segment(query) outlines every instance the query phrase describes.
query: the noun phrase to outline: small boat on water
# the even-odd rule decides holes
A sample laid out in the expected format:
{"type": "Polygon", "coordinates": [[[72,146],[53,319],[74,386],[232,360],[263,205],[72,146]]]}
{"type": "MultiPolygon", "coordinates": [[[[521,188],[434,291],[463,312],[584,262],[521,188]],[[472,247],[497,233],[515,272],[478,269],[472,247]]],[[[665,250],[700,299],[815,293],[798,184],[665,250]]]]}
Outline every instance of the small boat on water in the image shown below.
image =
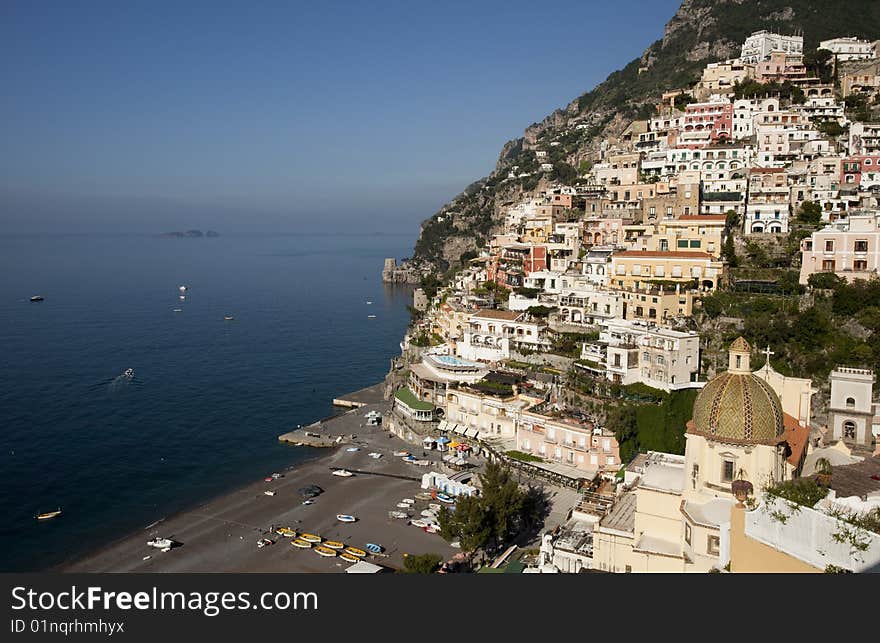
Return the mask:
{"type": "Polygon", "coordinates": [[[341,550],[345,547],[344,543],[337,541],[327,541],[323,543],[324,547],[335,550],[341,550]]]}
{"type": "Polygon", "coordinates": [[[337,514],[337,518],[340,522],[351,523],[356,522],[357,518],[351,515],[343,514],[337,514]]]}
{"type": "Polygon", "coordinates": [[[188,287],[184,285],[180,285],[179,287],[179,291],[182,292],[186,292],[188,288],[188,287]]]}
{"type": "Polygon", "coordinates": [[[360,558],[347,553],[343,551],[339,554],[339,558],[347,562],[356,563],[360,561],[360,558]]]}
{"type": "Polygon", "coordinates": [[[180,295],[178,300],[185,301],[186,298],[185,295],[180,295]]]}
{"type": "Polygon", "coordinates": [[[300,535],[299,539],[311,543],[319,543],[324,539],[320,536],[315,534],[308,533],[304,533],[300,535]]]}
{"type": "Polygon", "coordinates": [[[282,527],[278,529],[277,528],[275,533],[281,536],[290,538],[294,538],[298,535],[296,531],[288,527],[282,527]]]}
{"type": "Polygon", "coordinates": [[[344,549],[344,552],[356,557],[360,558],[364,558],[367,554],[365,550],[354,547],[349,546],[344,549]]]}
{"type": "Polygon", "coordinates": [[[131,368],[129,368],[124,371],[123,376],[129,379],[133,378],[134,376],[134,370],[131,368]]]}
{"type": "Polygon", "coordinates": [[[44,297],[37,295],[30,297],[30,301],[33,302],[39,302],[44,301],[44,297]]]}
{"type": "Polygon", "coordinates": [[[376,318],[376,315],[369,315],[366,317],[371,318],[376,318]]]}
{"type": "Polygon", "coordinates": [[[353,473],[344,469],[339,469],[332,472],[332,475],[342,477],[350,477],[354,475],[353,473]]]}
{"type": "Polygon", "coordinates": [[[333,549],[328,548],[324,546],[318,546],[313,549],[319,555],[325,557],[334,557],[337,555],[337,551],[333,549]]]}
{"type": "Polygon", "coordinates": [[[312,543],[308,541],[304,540],[300,538],[298,538],[291,541],[292,546],[299,548],[306,549],[312,547],[312,543]]]}
{"type": "Polygon", "coordinates": [[[371,305],[372,303],[372,301],[366,301],[367,306],[368,305],[371,305]]]}
{"type": "Polygon", "coordinates": [[[372,543],[367,543],[364,548],[371,553],[378,554],[382,552],[384,548],[380,545],[372,543]]]}
{"type": "Polygon", "coordinates": [[[59,508],[54,511],[46,512],[38,514],[34,517],[38,520],[46,520],[54,518],[61,514],[62,512],[60,508],[59,508]]]}
{"type": "Polygon", "coordinates": [[[226,321],[231,321],[235,319],[234,316],[229,315],[225,315],[223,319],[226,321]]]}
{"type": "Polygon", "coordinates": [[[182,309],[180,308],[177,308],[173,309],[173,312],[182,312],[182,309]]]}

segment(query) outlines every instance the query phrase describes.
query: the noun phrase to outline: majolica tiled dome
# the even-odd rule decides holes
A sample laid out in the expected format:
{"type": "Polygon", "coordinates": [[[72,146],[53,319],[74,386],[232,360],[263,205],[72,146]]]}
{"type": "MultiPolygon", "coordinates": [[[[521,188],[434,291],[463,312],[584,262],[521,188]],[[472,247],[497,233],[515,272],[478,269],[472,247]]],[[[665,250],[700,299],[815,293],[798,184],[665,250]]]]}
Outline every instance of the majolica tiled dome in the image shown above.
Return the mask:
{"type": "Polygon", "coordinates": [[[774,444],[784,430],[782,408],[778,396],[769,384],[751,373],[748,369],[749,344],[739,337],[730,347],[731,368],[709,381],[695,400],[692,420],[687,431],[713,439],[745,444],[774,444]],[[734,366],[737,355],[739,367],[734,366]]]}

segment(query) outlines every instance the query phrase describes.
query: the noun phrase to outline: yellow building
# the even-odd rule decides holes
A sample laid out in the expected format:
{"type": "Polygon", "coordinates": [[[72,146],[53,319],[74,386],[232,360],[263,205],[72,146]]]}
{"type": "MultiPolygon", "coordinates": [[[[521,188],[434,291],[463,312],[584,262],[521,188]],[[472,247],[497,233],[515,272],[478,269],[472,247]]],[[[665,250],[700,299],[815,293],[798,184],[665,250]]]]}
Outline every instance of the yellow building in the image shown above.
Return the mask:
{"type": "Polygon", "coordinates": [[[742,337],[730,346],[728,370],[709,381],[695,400],[692,420],[687,424],[685,455],[649,454],[653,461],[645,468],[634,490],[635,505],[629,523],[612,511],[601,521],[594,540],[594,559],[599,568],[612,571],[655,572],[705,572],[726,562],[721,540],[729,540],[731,513],[734,504],[733,481],[746,481],[756,490],[772,482],[790,479],[798,475],[803,462],[809,430],[783,411],[783,405],[773,388],[750,371],[750,347],[742,337]],[[618,527],[610,525],[616,519],[618,527]]]}
{"type": "Polygon", "coordinates": [[[688,285],[696,282],[703,290],[714,290],[723,276],[723,263],[713,255],[703,251],[655,251],[630,250],[621,252],[615,252],[612,258],[612,272],[609,285],[615,288],[625,290],[636,290],[660,283],[688,285]]]}

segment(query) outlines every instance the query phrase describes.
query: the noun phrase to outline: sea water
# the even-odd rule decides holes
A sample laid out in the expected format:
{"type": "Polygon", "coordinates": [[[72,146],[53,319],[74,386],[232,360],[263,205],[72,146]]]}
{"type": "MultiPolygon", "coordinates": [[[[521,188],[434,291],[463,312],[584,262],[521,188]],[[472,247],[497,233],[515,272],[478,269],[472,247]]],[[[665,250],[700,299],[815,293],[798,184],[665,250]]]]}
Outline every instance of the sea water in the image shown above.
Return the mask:
{"type": "Polygon", "coordinates": [[[412,288],[382,285],[380,275],[384,257],[409,255],[413,239],[408,235],[228,236],[188,239],[147,236],[0,236],[0,503],[0,571],[41,570],[99,547],[168,515],[308,457],[307,450],[278,443],[278,435],[332,414],[331,399],[381,380],[406,328],[412,288]],[[61,507],[60,517],[39,523],[34,515],[61,507]],[[30,303],[31,295],[43,295],[44,302],[30,303]]]}

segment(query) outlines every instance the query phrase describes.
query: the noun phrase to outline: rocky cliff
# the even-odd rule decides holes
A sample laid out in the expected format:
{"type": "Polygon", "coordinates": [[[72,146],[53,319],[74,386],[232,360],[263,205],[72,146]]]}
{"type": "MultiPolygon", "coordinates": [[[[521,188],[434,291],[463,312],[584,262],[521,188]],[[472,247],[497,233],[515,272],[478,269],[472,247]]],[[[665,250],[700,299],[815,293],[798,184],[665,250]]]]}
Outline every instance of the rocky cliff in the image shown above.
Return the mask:
{"type": "Polygon", "coordinates": [[[640,57],[610,75],[602,83],[526,129],[522,137],[505,143],[493,172],[468,187],[423,223],[411,262],[403,268],[417,274],[440,273],[459,266],[476,252],[499,227],[504,207],[551,184],[572,184],[577,178],[582,162],[596,160],[601,139],[618,137],[633,120],[650,116],[663,91],[686,87],[697,80],[705,64],[738,55],[740,45],[751,32],[762,29],[804,34],[806,48],[815,48],[820,40],[838,36],[857,36],[875,39],[880,32],[880,2],[875,0],[685,0],[665,27],[662,38],[651,44],[640,57]],[[533,150],[539,146],[546,150],[554,170],[541,173],[533,150]]]}

